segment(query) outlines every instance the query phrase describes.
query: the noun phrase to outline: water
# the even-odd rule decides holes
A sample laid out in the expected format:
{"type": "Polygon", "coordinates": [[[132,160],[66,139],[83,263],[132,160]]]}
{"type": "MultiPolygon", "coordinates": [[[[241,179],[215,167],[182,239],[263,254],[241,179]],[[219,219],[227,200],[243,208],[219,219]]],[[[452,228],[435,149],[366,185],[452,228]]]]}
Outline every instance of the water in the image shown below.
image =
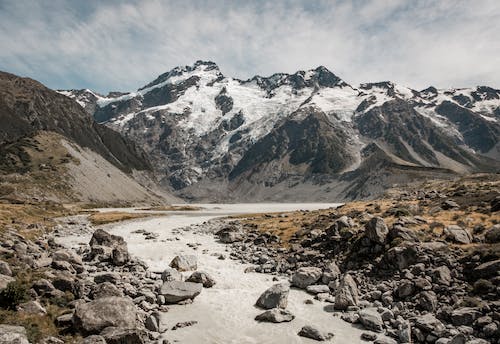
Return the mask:
{"type": "MultiPolygon", "coordinates": [[[[153,271],[162,271],[177,254],[195,254],[198,259],[198,270],[207,272],[218,282],[213,288],[204,289],[191,305],[171,305],[169,312],[162,314],[162,325],[169,329],[179,322],[195,320],[199,323],[179,330],[165,332],[164,338],[181,343],[312,343],[316,342],[296,335],[302,326],[309,324],[321,330],[334,333],[335,337],[332,341],[336,343],[362,343],[360,336],[363,331],[343,321],[332,314],[332,304],[315,301],[311,306],[303,302],[313,297],[300,290],[291,289],[287,307],[296,317],[292,322],[279,324],[259,323],[254,320],[255,316],[264,311],[254,307],[255,302],[262,292],[275,283],[270,275],[254,273],[244,273],[244,269],[248,266],[229,259],[221,260],[211,254],[224,254],[228,256],[228,247],[215,241],[213,235],[206,233],[182,232],[182,235],[171,233],[174,229],[204,222],[214,218],[231,214],[299,210],[309,210],[332,207],[339,204],[236,204],[202,205],[205,209],[200,211],[172,212],[166,217],[141,219],[109,226],[107,230],[114,234],[123,236],[127,242],[130,253],[144,260],[153,271]],[[159,234],[158,241],[146,241],[142,235],[130,233],[138,228],[159,234]],[[187,243],[201,243],[200,247],[195,251],[187,243]],[[204,255],[201,250],[209,250],[204,255]]],[[[79,242],[88,242],[89,238],[69,237],[65,239],[66,244],[75,245],[79,242]]]]}

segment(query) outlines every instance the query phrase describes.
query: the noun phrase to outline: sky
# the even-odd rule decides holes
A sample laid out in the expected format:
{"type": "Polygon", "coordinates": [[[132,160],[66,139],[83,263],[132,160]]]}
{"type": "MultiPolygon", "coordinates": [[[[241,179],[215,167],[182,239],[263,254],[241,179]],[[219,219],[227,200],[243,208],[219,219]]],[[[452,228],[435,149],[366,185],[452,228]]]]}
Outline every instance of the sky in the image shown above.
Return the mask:
{"type": "Polygon", "coordinates": [[[135,1],[55,0],[37,1],[15,0],[0,0],[0,70],[36,79],[54,89],[73,89],[88,88],[102,93],[134,90],[146,84],[157,76],[177,66],[191,65],[198,59],[216,62],[224,75],[244,79],[257,75],[267,76],[279,72],[291,73],[323,65],[350,84],[390,80],[415,89],[422,89],[432,85],[439,88],[466,87],[485,84],[500,89],[500,0],[343,0],[265,1],[251,0],[175,1],[139,0],[135,1]]]}

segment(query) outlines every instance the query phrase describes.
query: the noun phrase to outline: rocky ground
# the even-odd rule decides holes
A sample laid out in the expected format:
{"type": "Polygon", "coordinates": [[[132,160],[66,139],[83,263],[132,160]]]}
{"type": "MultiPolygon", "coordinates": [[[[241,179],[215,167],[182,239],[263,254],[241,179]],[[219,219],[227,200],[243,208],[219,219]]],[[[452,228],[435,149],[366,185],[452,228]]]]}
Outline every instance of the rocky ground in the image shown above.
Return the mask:
{"type": "MultiPolygon", "coordinates": [[[[484,175],[452,182],[434,182],[403,190],[392,190],[382,200],[350,203],[335,210],[307,212],[257,215],[230,221],[217,234],[222,241],[232,246],[232,258],[253,263],[257,272],[290,275],[291,286],[306,290],[317,299],[329,301],[338,312],[333,314],[350,323],[362,325],[367,331],[362,338],[377,343],[500,343],[500,197],[498,176],[484,175]],[[390,338],[376,339],[379,333],[385,334],[390,338]]],[[[328,336],[309,328],[298,334],[326,341],[328,336]]],[[[281,311],[271,315],[275,318],[289,316],[281,311]]]]}
{"type": "MultiPolygon", "coordinates": [[[[393,190],[380,200],[349,203],[337,209],[271,214],[259,214],[215,220],[189,229],[193,231],[211,231],[231,250],[230,258],[252,264],[247,270],[277,275],[279,282],[262,293],[255,303],[262,311],[254,321],[277,323],[294,321],[296,316],[287,307],[290,288],[304,289],[312,296],[308,303],[316,299],[330,303],[334,316],[367,330],[360,336],[369,343],[500,343],[500,204],[499,191],[500,177],[487,175],[450,182],[436,182],[402,190],[393,190]],[[282,282],[284,276],[290,282],[282,282]]],[[[86,215],[64,217],[51,231],[36,230],[32,234],[15,226],[2,225],[0,252],[0,343],[166,343],[161,333],[196,324],[192,322],[179,323],[168,329],[160,323],[160,313],[169,311],[170,304],[190,304],[203,289],[212,287],[217,281],[198,268],[195,255],[176,256],[162,273],[150,271],[145,263],[130,255],[124,239],[93,226],[86,215]],[[55,238],[81,232],[92,233],[91,241],[74,250],[57,245],[55,238]]],[[[323,332],[312,323],[303,327],[296,335],[319,341],[335,341],[335,333],[323,332]]],[[[144,236],[144,240],[156,240],[156,234],[144,231],[135,233],[144,236]]]]}

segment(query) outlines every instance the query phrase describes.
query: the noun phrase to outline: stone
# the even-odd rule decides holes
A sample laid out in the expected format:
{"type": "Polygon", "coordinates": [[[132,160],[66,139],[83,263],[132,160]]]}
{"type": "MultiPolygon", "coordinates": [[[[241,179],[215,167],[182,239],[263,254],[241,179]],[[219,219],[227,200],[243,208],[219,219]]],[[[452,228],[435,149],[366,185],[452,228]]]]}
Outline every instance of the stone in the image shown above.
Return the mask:
{"type": "Polygon", "coordinates": [[[446,201],[442,202],[441,207],[443,210],[447,210],[459,208],[460,206],[455,202],[451,200],[444,200],[446,201]]]}
{"type": "Polygon", "coordinates": [[[293,274],[291,282],[293,286],[303,289],[310,285],[316,283],[322,276],[322,269],[315,267],[301,267],[293,274]]]}
{"type": "Polygon", "coordinates": [[[214,279],[207,273],[202,271],[196,271],[192,274],[186,280],[187,282],[202,283],[203,287],[208,288],[209,288],[213,287],[216,283],[214,279]]]}
{"type": "Polygon", "coordinates": [[[160,289],[160,294],[164,296],[166,303],[177,303],[186,300],[193,299],[201,293],[202,289],[202,284],[200,283],[187,282],[175,281],[170,281],[168,282],[164,282],[160,289]]]}
{"type": "Polygon", "coordinates": [[[447,240],[457,243],[462,244],[470,244],[472,240],[472,237],[467,230],[464,229],[457,225],[453,225],[446,227],[443,232],[447,240]]]}
{"type": "Polygon", "coordinates": [[[398,344],[398,342],[397,341],[393,339],[388,337],[383,337],[385,338],[379,338],[374,341],[374,344],[398,344]]]}
{"type": "Polygon", "coordinates": [[[94,279],[95,283],[99,284],[100,283],[108,282],[114,284],[121,280],[121,275],[116,272],[105,272],[94,275],[94,279]]]}
{"type": "Polygon", "coordinates": [[[50,336],[43,339],[38,343],[43,344],[65,344],[63,340],[57,338],[52,336],[50,336]]]}
{"type": "Polygon", "coordinates": [[[69,291],[70,292],[74,292],[75,288],[75,277],[70,274],[66,273],[59,273],[52,281],[52,283],[55,288],[63,292],[69,291]]]}
{"type": "Polygon", "coordinates": [[[492,277],[498,276],[500,271],[500,259],[492,261],[491,261],[481,264],[474,269],[472,273],[476,278],[483,278],[488,279],[492,277]]]}
{"type": "Polygon", "coordinates": [[[373,333],[369,332],[363,332],[361,335],[361,339],[368,341],[373,341],[377,339],[377,335],[373,333]]]}
{"type": "Polygon", "coordinates": [[[399,271],[403,270],[407,268],[411,265],[417,262],[417,249],[413,246],[397,246],[392,248],[387,251],[384,258],[387,263],[391,266],[396,267],[399,271]]]}
{"type": "Polygon", "coordinates": [[[129,260],[130,259],[127,246],[117,246],[115,247],[114,247],[111,253],[111,259],[112,263],[116,266],[122,266],[126,264],[129,260]]]}
{"type": "Polygon", "coordinates": [[[99,335],[92,335],[84,338],[82,344],[106,344],[106,342],[105,338],[99,335]]]}
{"type": "Polygon", "coordinates": [[[136,317],[137,311],[135,305],[130,299],[123,297],[105,297],[86,303],[80,303],[76,305],[73,317],[73,321],[75,328],[85,334],[97,334],[107,327],[136,328],[136,317]]]}
{"type": "Polygon", "coordinates": [[[17,306],[17,311],[26,313],[31,314],[42,314],[42,315],[47,313],[46,309],[37,301],[27,301],[29,302],[22,303],[17,306]]]}
{"type": "Polygon", "coordinates": [[[126,242],[122,237],[110,234],[105,231],[101,229],[97,229],[93,234],[90,243],[92,256],[101,260],[105,260],[110,259],[114,265],[120,266],[126,264],[129,260],[129,256],[126,242]],[[100,258],[97,256],[103,256],[100,258]]]}
{"type": "Polygon", "coordinates": [[[381,316],[378,312],[376,308],[367,308],[360,310],[358,313],[360,322],[361,322],[366,329],[371,330],[377,332],[382,332],[383,330],[383,324],[384,324],[381,316]]]}
{"type": "Polygon", "coordinates": [[[177,256],[170,262],[169,266],[178,270],[179,271],[187,271],[196,270],[197,268],[197,259],[195,255],[179,255],[181,256],[177,256]]]}
{"type": "Polygon", "coordinates": [[[1,275],[12,276],[12,272],[8,263],[1,260],[0,261],[0,273],[1,275]]]}
{"type": "Polygon", "coordinates": [[[25,328],[21,326],[17,326],[11,325],[0,324],[0,344],[29,344],[27,337],[27,333],[25,328]]]}
{"type": "Polygon", "coordinates": [[[80,256],[75,252],[71,250],[61,249],[52,253],[52,259],[55,261],[65,261],[77,266],[83,266],[83,262],[80,256]]]}
{"type": "Polygon", "coordinates": [[[443,266],[438,267],[433,270],[431,275],[434,283],[442,284],[443,285],[450,286],[451,282],[451,272],[447,266],[443,265],[443,266]]]}
{"type": "MultiPolygon", "coordinates": [[[[485,242],[488,243],[499,243],[500,241],[500,224],[496,224],[485,233],[485,242]]],[[[1,271],[0,269],[0,273],[2,273],[1,271]]]]}
{"type": "Polygon", "coordinates": [[[417,302],[420,307],[425,310],[428,311],[432,312],[436,310],[438,305],[438,300],[436,294],[432,291],[424,291],[420,293],[419,293],[417,297],[417,302]]]}
{"type": "Polygon", "coordinates": [[[429,313],[424,315],[418,316],[415,319],[415,326],[420,329],[424,331],[429,332],[435,331],[438,333],[444,331],[445,327],[442,322],[438,320],[435,316],[429,313]]]}
{"type": "Polygon", "coordinates": [[[335,262],[331,262],[325,269],[321,278],[322,283],[327,285],[331,282],[336,280],[340,277],[341,273],[341,272],[339,268],[336,264],[335,262]]]}
{"type": "Polygon", "coordinates": [[[0,292],[1,292],[7,288],[8,284],[15,281],[16,280],[12,277],[7,275],[0,274],[0,292]]]}
{"type": "Polygon", "coordinates": [[[388,235],[389,231],[383,219],[379,217],[373,217],[365,226],[365,236],[373,242],[380,244],[384,244],[388,235]]]}
{"type": "Polygon", "coordinates": [[[330,287],[329,289],[328,285],[311,285],[306,287],[306,291],[311,294],[315,294],[314,295],[322,293],[329,293],[330,291],[330,287]]]}
{"type": "Polygon", "coordinates": [[[325,333],[309,325],[307,325],[302,327],[300,331],[298,333],[299,336],[311,339],[318,341],[325,341],[331,339],[334,335],[330,333],[325,333]]]}
{"type": "Polygon", "coordinates": [[[463,308],[456,309],[452,311],[451,316],[451,322],[456,326],[460,326],[464,325],[467,326],[471,326],[477,318],[479,318],[482,314],[480,311],[474,308],[470,307],[461,307],[463,308]]]}
{"type": "Polygon", "coordinates": [[[255,320],[262,322],[270,322],[275,323],[288,322],[292,321],[295,317],[290,311],[282,309],[276,308],[272,308],[274,309],[268,310],[260,314],[255,317],[255,320]]]}
{"type": "Polygon", "coordinates": [[[290,285],[287,283],[279,283],[272,286],[262,293],[256,302],[256,306],[265,309],[270,309],[278,307],[279,308],[287,308],[288,296],[290,289],[290,285]]]}
{"type": "Polygon", "coordinates": [[[122,291],[117,288],[113,283],[107,282],[102,282],[104,283],[97,284],[94,288],[91,294],[91,298],[93,299],[97,299],[107,297],[117,296],[118,297],[123,297],[123,295],[122,291]]]}
{"type": "Polygon", "coordinates": [[[358,289],[356,284],[353,278],[348,274],[344,274],[340,280],[339,286],[335,293],[335,301],[334,308],[340,310],[346,310],[350,306],[357,306],[358,302],[358,289]]]}
{"type": "Polygon", "coordinates": [[[158,315],[151,314],[146,318],[145,325],[146,329],[153,332],[160,332],[160,328],[159,317],[158,315]]]}
{"type": "Polygon", "coordinates": [[[144,333],[137,328],[106,327],[100,334],[106,340],[106,344],[144,344],[144,333]]]}
{"type": "Polygon", "coordinates": [[[409,322],[410,321],[402,321],[398,324],[397,331],[397,336],[399,340],[400,343],[411,343],[411,326],[409,322]]]}
{"type": "Polygon", "coordinates": [[[68,327],[73,325],[73,320],[72,322],[73,317],[73,313],[69,313],[58,316],[56,319],[56,323],[58,327],[68,327]]]}
{"type": "Polygon", "coordinates": [[[180,322],[173,326],[171,330],[174,331],[178,329],[179,329],[192,326],[198,323],[198,321],[195,321],[191,320],[193,321],[180,322]]]}
{"type": "Polygon", "coordinates": [[[459,333],[450,339],[450,341],[446,344],[465,344],[467,341],[467,339],[465,335],[461,333],[459,333]]]}
{"type": "Polygon", "coordinates": [[[237,230],[237,228],[233,226],[229,226],[218,231],[216,234],[219,238],[219,240],[223,243],[228,244],[240,241],[243,239],[243,234],[237,230]]]}
{"type": "Polygon", "coordinates": [[[161,277],[162,281],[166,282],[169,281],[182,281],[182,274],[177,270],[171,267],[167,267],[162,273],[161,277]]]}
{"type": "Polygon", "coordinates": [[[415,288],[414,282],[409,280],[403,280],[398,283],[398,287],[395,289],[395,293],[398,298],[405,298],[414,294],[415,288]]]}
{"type": "Polygon", "coordinates": [[[56,289],[55,288],[51,282],[45,279],[42,279],[35,281],[32,286],[32,288],[36,291],[38,295],[42,295],[47,294],[52,292],[56,289]]]}

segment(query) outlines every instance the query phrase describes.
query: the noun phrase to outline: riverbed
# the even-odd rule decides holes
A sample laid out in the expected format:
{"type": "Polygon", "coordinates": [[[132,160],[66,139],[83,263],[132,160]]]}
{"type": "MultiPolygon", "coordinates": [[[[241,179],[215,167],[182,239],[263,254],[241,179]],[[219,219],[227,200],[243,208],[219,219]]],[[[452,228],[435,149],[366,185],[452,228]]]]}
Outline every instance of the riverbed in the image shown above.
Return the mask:
{"type": "MultiPolygon", "coordinates": [[[[213,288],[205,288],[192,304],[169,306],[169,311],[162,314],[162,326],[168,330],[162,336],[172,342],[193,344],[200,343],[315,343],[313,341],[296,335],[303,325],[312,325],[321,330],[335,334],[333,343],[363,343],[360,337],[362,330],[341,320],[339,316],[334,316],[332,304],[314,300],[313,304],[307,304],[303,301],[314,297],[301,290],[292,289],[289,296],[287,309],[291,311],[296,317],[292,322],[279,324],[259,323],[254,320],[255,316],[264,312],[253,305],[261,293],[277,282],[273,280],[273,275],[243,272],[248,265],[229,259],[229,247],[216,241],[212,233],[203,231],[203,223],[212,219],[229,215],[250,213],[324,209],[337,206],[339,204],[254,204],[208,205],[204,204],[202,210],[166,212],[167,216],[148,218],[108,225],[104,227],[108,232],[125,237],[130,253],[146,262],[151,270],[161,272],[177,254],[195,254],[198,260],[198,270],[207,272],[217,281],[213,288]],[[132,233],[140,229],[158,234],[157,240],[145,240],[143,235],[132,233]],[[194,321],[199,322],[192,326],[170,331],[177,322],[194,321]],[[195,226],[198,230],[190,230],[190,226],[195,226]],[[220,255],[227,257],[223,260],[219,259],[220,255]]],[[[89,234],[85,236],[74,236],[66,237],[61,241],[68,246],[75,246],[90,239],[89,234]]],[[[285,281],[287,279],[279,276],[278,281],[285,281]]],[[[191,273],[184,273],[185,277],[191,273]]]]}

